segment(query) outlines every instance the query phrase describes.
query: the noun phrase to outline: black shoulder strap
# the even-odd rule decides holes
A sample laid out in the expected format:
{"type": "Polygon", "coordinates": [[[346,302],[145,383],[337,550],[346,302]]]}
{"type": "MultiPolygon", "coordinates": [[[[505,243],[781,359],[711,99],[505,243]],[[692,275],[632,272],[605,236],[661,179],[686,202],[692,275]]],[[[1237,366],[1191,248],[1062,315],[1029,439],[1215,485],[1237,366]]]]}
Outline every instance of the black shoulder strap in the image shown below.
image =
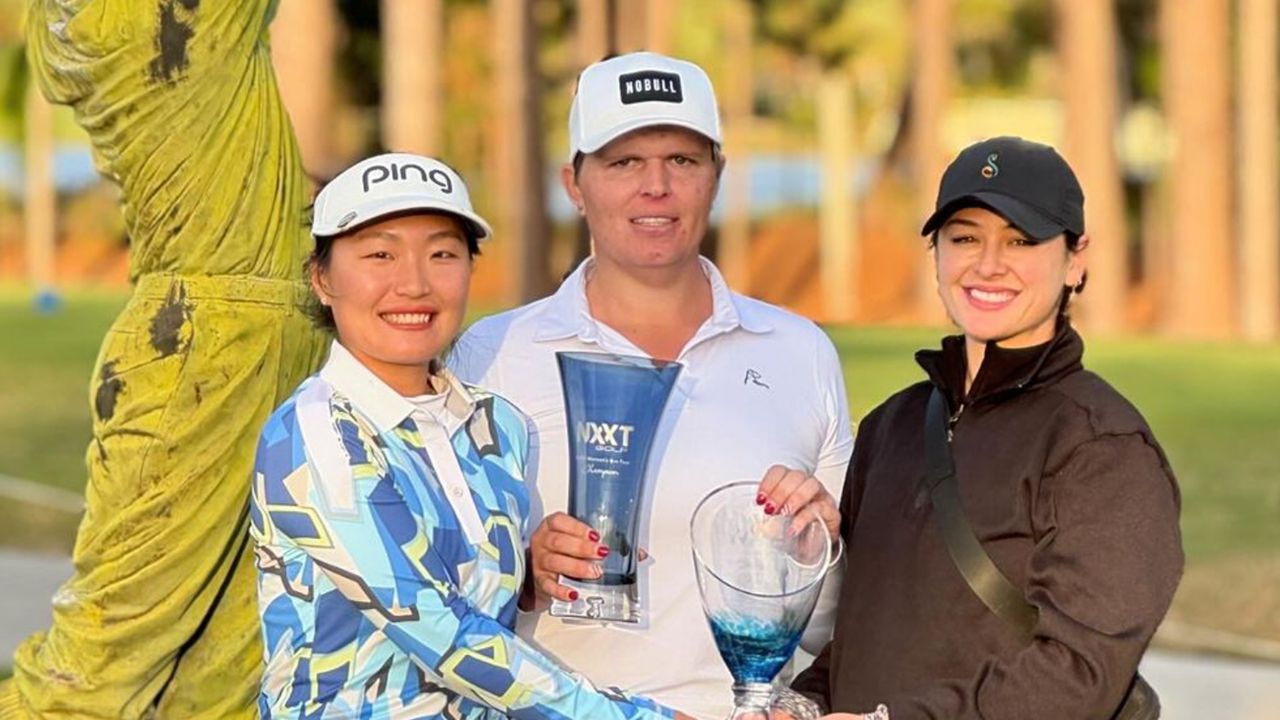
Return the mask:
{"type": "Polygon", "coordinates": [[[939,531],[956,566],[972,590],[990,610],[1004,621],[1026,642],[1030,642],[1038,616],[1038,610],[1026,601],[1023,595],[1000,571],[982,547],[964,513],[961,505],[948,434],[946,400],[935,386],[928,401],[925,425],[927,479],[939,531]]]}

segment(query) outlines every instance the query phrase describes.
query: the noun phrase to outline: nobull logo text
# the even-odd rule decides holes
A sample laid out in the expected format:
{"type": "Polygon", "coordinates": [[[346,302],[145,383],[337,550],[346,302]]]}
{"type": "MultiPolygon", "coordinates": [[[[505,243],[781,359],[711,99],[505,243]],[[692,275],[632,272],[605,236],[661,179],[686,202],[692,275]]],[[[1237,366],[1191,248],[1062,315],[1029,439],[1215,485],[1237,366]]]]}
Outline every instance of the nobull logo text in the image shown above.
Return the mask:
{"type": "Polygon", "coordinates": [[[451,194],[454,188],[453,180],[446,172],[438,168],[427,169],[416,163],[391,163],[386,165],[378,164],[368,167],[362,175],[363,191],[367,193],[373,185],[386,181],[415,181],[436,186],[442,193],[451,194]]]}
{"type": "Polygon", "coordinates": [[[578,423],[576,428],[578,439],[583,442],[593,445],[624,449],[629,448],[631,437],[635,426],[615,423],[599,423],[587,421],[578,423]]]}
{"type": "Polygon", "coordinates": [[[641,102],[662,102],[679,103],[683,102],[683,96],[680,75],[658,71],[641,71],[619,76],[620,101],[624,104],[631,104],[641,102]]]}

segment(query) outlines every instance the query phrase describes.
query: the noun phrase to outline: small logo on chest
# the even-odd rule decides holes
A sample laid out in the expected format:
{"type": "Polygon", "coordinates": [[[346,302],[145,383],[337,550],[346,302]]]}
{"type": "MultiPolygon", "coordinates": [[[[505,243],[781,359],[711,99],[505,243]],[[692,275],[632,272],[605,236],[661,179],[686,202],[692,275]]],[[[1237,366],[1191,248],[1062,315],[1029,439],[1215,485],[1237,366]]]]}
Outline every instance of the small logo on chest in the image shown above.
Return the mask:
{"type": "Polygon", "coordinates": [[[749,367],[745,373],[743,380],[743,385],[751,384],[762,388],[771,389],[769,384],[764,379],[763,375],[758,371],[749,367]]]}

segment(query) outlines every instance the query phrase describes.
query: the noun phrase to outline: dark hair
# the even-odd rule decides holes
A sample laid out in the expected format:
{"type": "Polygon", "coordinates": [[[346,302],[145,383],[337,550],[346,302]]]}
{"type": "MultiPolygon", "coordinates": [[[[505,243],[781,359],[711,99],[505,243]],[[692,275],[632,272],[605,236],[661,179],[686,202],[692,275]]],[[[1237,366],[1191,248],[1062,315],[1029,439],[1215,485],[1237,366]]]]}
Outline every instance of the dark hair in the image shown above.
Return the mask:
{"type": "MultiPolygon", "coordinates": [[[[1074,286],[1064,286],[1058,309],[1058,316],[1062,319],[1069,318],[1068,308],[1072,294],[1082,294],[1087,283],[1088,274],[1086,269],[1082,274],[1080,281],[1074,286]]],[[[1064,234],[1068,251],[1077,252],[1081,236],[1066,230],[1064,234]]]]}
{"type": "MultiPolygon", "coordinates": [[[[1087,283],[1088,275],[1087,270],[1082,275],[1080,282],[1074,286],[1064,286],[1058,308],[1058,316],[1063,319],[1069,318],[1068,309],[1072,294],[1082,294],[1087,283]]],[[[1069,252],[1077,252],[1081,236],[1069,231],[1063,231],[1066,248],[1069,252]]],[[[931,233],[928,243],[928,249],[936,249],[940,229],[936,229],[931,233]]]]}
{"type": "MultiPolygon", "coordinates": [[[[309,282],[313,271],[328,271],[332,257],[332,249],[335,241],[353,233],[355,229],[335,236],[317,237],[313,235],[314,249],[304,264],[304,272],[309,282]]],[[[336,333],[336,325],[332,310],[329,306],[324,305],[308,282],[310,290],[309,296],[304,310],[317,327],[330,333],[336,333]]],[[[438,213],[458,220],[465,233],[468,255],[472,260],[481,254],[477,232],[467,220],[449,213],[438,213]]]]}

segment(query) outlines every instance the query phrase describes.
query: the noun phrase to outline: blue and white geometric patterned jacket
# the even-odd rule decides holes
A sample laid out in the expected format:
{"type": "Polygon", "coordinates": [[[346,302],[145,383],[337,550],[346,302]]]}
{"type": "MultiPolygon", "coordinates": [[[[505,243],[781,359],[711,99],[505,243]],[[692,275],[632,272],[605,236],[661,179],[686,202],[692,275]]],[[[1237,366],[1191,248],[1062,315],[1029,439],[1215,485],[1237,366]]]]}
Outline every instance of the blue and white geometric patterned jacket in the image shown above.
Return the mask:
{"type": "Polygon", "coordinates": [[[263,718],[637,718],[672,718],[671,710],[614,690],[602,692],[533,649],[513,634],[516,606],[524,570],[523,536],[530,498],[523,478],[528,446],[525,416],[503,398],[464,385],[445,370],[435,378],[437,394],[429,401],[400,397],[335,341],[326,367],[305,382],[271,417],[259,437],[250,509],[266,667],[258,703],[263,718]]]}

